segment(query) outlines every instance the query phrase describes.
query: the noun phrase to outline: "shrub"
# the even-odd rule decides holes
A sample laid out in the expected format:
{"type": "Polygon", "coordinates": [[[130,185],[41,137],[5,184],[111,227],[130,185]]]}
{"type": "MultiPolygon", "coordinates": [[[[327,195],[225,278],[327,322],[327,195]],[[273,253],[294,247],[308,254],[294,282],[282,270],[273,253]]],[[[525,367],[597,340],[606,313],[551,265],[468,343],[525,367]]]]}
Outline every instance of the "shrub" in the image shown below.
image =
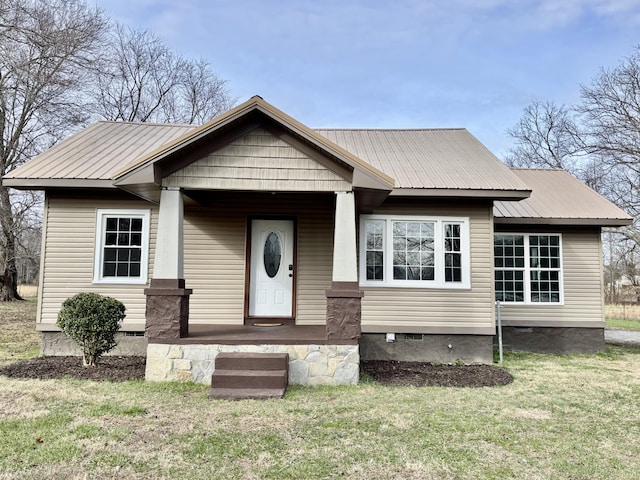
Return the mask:
{"type": "Polygon", "coordinates": [[[63,303],[56,323],[64,333],[74,340],[83,351],[83,366],[94,366],[101,355],[108,352],[116,346],[115,336],[125,315],[125,307],[123,303],[113,298],[93,293],[80,293],[67,299],[63,303]]]}

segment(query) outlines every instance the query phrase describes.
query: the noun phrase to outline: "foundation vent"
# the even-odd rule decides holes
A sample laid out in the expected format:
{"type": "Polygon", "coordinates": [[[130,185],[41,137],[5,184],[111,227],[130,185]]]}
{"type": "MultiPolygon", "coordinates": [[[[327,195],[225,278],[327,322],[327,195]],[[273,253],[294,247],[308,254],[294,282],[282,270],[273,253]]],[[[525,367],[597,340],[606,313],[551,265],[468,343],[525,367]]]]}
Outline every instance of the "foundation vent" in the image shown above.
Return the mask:
{"type": "Polygon", "coordinates": [[[424,339],[424,335],[422,334],[414,334],[408,333],[403,335],[406,340],[419,341],[423,341],[424,339]]]}
{"type": "Polygon", "coordinates": [[[142,337],[146,334],[143,332],[123,332],[125,337],[142,337]]]}

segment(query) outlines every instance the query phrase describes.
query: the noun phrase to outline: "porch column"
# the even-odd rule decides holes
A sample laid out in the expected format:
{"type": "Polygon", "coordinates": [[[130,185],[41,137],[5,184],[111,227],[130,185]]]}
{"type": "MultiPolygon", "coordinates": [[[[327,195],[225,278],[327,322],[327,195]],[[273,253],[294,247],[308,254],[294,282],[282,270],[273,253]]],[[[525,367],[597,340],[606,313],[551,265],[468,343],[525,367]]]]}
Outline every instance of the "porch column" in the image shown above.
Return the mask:
{"type": "Polygon", "coordinates": [[[339,340],[357,340],[361,333],[361,299],[364,293],[359,290],[357,263],[355,201],[353,192],[337,192],[336,198],[332,282],[331,289],[326,291],[327,303],[327,338],[339,340]]]}
{"type": "Polygon", "coordinates": [[[148,338],[179,338],[188,336],[189,296],[193,290],[185,288],[184,271],[183,222],[184,210],[182,192],[178,189],[167,188],[161,191],[153,273],[149,288],[145,289],[146,301],[146,324],[145,329],[148,338]]]}

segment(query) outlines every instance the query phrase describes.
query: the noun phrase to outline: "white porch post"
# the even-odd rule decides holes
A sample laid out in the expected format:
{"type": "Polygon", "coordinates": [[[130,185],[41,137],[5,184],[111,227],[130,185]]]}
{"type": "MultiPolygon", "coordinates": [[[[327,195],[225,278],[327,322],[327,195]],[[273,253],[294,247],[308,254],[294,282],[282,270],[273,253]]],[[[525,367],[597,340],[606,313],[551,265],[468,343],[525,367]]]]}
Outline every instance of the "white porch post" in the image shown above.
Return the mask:
{"type": "Polygon", "coordinates": [[[145,289],[146,301],[146,333],[151,342],[155,339],[181,338],[188,336],[189,298],[193,290],[185,288],[184,271],[184,243],[183,239],[184,207],[182,194],[179,189],[163,189],[161,192],[153,273],[149,288],[145,289]]]}
{"type": "Polygon", "coordinates": [[[353,192],[336,192],[336,198],[334,240],[332,282],[358,282],[357,267],[355,202],[353,192]]]}
{"type": "Polygon", "coordinates": [[[326,291],[327,303],[327,338],[336,340],[357,342],[361,332],[361,299],[364,293],[359,290],[357,262],[356,227],[356,213],[354,192],[336,192],[332,284],[331,289],[326,291]]]}
{"type": "Polygon", "coordinates": [[[162,189],[161,194],[158,221],[158,226],[153,274],[152,279],[182,279],[184,275],[184,256],[183,227],[184,209],[182,193],[179,189],[162,189]]]}

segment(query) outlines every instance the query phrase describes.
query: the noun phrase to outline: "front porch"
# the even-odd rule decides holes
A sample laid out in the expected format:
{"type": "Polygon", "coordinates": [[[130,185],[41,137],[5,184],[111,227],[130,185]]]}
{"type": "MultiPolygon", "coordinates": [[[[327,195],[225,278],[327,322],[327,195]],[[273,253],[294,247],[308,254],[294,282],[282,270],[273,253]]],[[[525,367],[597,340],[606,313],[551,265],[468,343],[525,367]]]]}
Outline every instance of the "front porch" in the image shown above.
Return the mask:
{"type": "Polygon", "coordinates": [[[240,345],[273,344],[292,345],[325,345],[329,344],[338,345],[354,345],[358,343],[357,339],[337,339],[327,340],[326,325],[299,325],[285,324],[277,326],[231,325],[220,325],[190,324],[187,337],[170,339],[162,338],[151,339],[149,343],[183,345],[203,344],[240,345]]]}
{"type": "MultiPolygon", "coordinates": [[[[248,353],[287,353],[289,357],[289,383],[310,385],[325,384],[354,384],[358,382],[359,371],[360,303],[362,295],[357,280],[355,218],[356,208],[353,192],[337,192],[332,195],[315,196],[326,218],[334,221],[318,229],[318,219],[298,203],[287,202],[292,196],[253,194],[258,201],[250,201],[245,210],[219,218],[220,213],[209,207],[190,206],[185,220],[184,196],[180,190],[162,189],[160,200],[155,260],[150,285],[146,290],[147,380],[210,382],[217,355],[223,352],[248,353]],[[293,219],[293,258],[289,260],[278,250],[270,280],[288,279],[289,283],[280,299],[292,298],[286,312],[254,311],[252,304],[258,297],[252,286],[256,264],[260,274],[268,265],[262,252],[252,254],[251,245],[264,246],[268,229],[256,240],[252,234],[256,216],[271,216],[274,211],[293,219]],[[195,231],[208,233],[198,243],[192,239],[195,231]],[[255,326],[255,323],[283,323],[278,326],[255,326]],[[221,237],[219,232],[230,232],[232,227],[235,233],[221,237]],[[218,274],[221,263],[228,276],[218,274]],[[190,246],[197,244],[209,247],[197,249],[190,246]],[[207,302],[205,295],[217,297],[207,302]],[[185,222],[189,228],[185,241],[185,222]],[[201,320],[209,318],[212,323],[206,324],[201,320]]],[[[224,194],[226,198],[239,198],[233,194],[224,194]]]]}

